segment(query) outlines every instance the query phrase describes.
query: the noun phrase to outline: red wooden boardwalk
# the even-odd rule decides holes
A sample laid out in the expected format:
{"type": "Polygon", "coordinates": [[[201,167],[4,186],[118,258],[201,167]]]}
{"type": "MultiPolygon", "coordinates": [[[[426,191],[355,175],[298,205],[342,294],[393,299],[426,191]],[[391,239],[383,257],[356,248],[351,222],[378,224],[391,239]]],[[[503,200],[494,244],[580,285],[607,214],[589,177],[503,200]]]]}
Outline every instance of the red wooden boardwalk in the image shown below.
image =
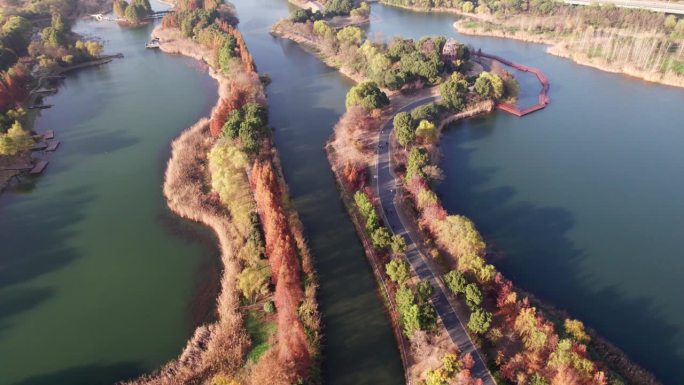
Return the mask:
{"type": "Polygon", "coordinates": [[[539,80],[542,86],[538,96],[538,103],[532,106],[522,109],[519,108],[515,105],[508,103],[500,103],[496,106],[501,110],[520,117],[545,108],[549,103],[548,92],[550,85],[548,79],[542,71],[536,68],[514,63],[508,60],[498,56],[479,52],[478,56],[498,61],[505,65],[521,71],[533,73],[539,80]]]}

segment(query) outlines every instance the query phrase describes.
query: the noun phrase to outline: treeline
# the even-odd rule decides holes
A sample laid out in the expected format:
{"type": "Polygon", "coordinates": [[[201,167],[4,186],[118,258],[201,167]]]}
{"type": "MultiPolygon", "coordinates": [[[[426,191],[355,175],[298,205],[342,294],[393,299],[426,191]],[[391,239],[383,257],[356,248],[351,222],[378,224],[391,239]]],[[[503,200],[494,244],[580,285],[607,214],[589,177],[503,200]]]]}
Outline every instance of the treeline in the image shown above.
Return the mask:
{"type": "Polygon", "coordinates": [[[138,23],[144,20],[145,18],[153,13],[149,0],[133,0],[129,3],[125,0],[114,0],[112,7],[114,13],[120,18],[124,18],[128,21],[134,23],[138,23]]]}
{"type": "Polygon", "coordinates": [[[215,1],[182,0],[177,5],[178,11],[165,17],[161,27],[178,29],[182,36],[193,40],[212,53],[210,63],[227,86],[212,114],[208,131],[216,141],[208,155],[211,191],[227,213],[238,235],[233,241],[239,268],[235,278],[244,308],[245,327],[252,343],[242,361],[213,373],[212,383],[268,384],[319,383],[320,337],[320,321],[315,297],[316,281],[308,250],[304,241],[296,214],[286,205],[287,193],[271,138],[271,130],[268,126],[268,111],[262,84],[241,33],[236,28],[237,20],[229,7],[215,1]]]}
{"type": "Polygon", "coordinates": [[[37,22],[47,19],[49,20],[50,15],[58,14],[68,19],[72,19],[85,14],[100,12],[109,8],[112,0],[9,0],[0,0],[0,6],[5,16],[21,16],[29,20],[37,22]]]}
{"type": "MultiPolygon", "coordinates": [[[[42,29],[36,28],[30,20],[18,14],[29,14],[35,18],[38,14],[14,9],[0,17],[0,155],[11,156],[22,153],[30,148],[33,142],[27,128],[28,124],[25,106],[30,96],[30,88],[35,85],[34,74],[47,74],[59,69],[98,58],[102,50],[102,45],[95,41],[81,41],[71,30],[71,26],[68,20],[60,14],[44,15],[50,19],[49,25],[42,29]],[[39,39],[31,39],[36,31],[39,35],[39,39]]],[[[34,8],[32,12],[41,9],[57,9],[48,7],[34,8]]]]}
{"type": "Polygon", "coordinates": [[[356,19],[369,17],[370,11],[370,7],[367,2],[363,1],[359,2],[352,0],[330,0],[324,3],[325,8],[322,12],[318,10],[314,10],[307,8],[299,9],[295,10],[290,14],[289,19],[294,22],[299,22],[314,21],[333,18],[339,16],[349,16],[356,19]]]}

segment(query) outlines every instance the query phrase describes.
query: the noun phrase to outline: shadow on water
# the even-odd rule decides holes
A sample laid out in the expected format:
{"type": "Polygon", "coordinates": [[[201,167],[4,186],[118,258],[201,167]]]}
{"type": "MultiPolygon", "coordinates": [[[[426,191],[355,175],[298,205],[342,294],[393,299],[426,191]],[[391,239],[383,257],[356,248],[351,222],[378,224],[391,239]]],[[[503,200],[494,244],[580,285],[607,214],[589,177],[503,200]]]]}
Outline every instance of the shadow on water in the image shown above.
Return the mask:
{"type": "Polygon", "coordinates": [[[437,190],[448,212],[462,214],[473,219],[488,243],[501,251],[494,252],[491,258],[498,268],[518,286],[533,293],[542,300],[555,304],[562,303],[570,304],[576,311],[570,316],[579,318],[610,341],[621,341],[620,346],[628,355],[648,369],[659,373],[660,380],[669,383],[671,379],[684,377],[684,361],[673,354],[666,363],[659,359],[663,353],[677,351],[676,340],[672,338],[678,331],[676,326],[668,321],[651,300],[627,298],[613,287],[594,288],[601,285],[588,285],[589,278],[581,272],[581,266],[589,256],[569,238],[568,234],[577,225],[573,212],[561,207],[546,207],[516,200],[517,190],[510,186],[487,187],[499,169],[493,167],[477,168],[472,165],[473,143],[492,135],[495,125],[490,121],[497,118],[495,114],[455,124],[446,131],[441,145],[444,156],[440,164],[446,175],[455,176],[455,180],[444,180],[437,190]],[[633,337],[641,330],[648,330],[649,344],[644,344],[633,337]],[[539,272],[554,278],[553,285],[538,277],[539,272]],[[616,314],[629,321],[624,323],[614,322],[616,314]],[[513,263],[517,266],[535,266],[529,269],[513,268],[513,263]]]}
{"type": "Polygon", "coordinates": [[[118,364],[104,365],[90,365],[71,368],[48,374],[31,377],[19,382],[16,382],[12,385],[54,385],[59,384],[82,385],[101,385],[110,384],[122,379],[131,378],[138,375],[143,372],[145,368],[133,362],[127,362],[118,364]]]}
{"type": "MultiPolygon", "coordinates": [[[[15,216],[11,222],[3,221],[0,230],[0,242],[3,246],[3,254],[0,260],[0,288],[27,281],[41,275],[62,268],[73,260],[79,257],[74,248],[68,246],[66,241],[75,234],[68,227],[83,219],[82,211],[78,209],[92,200],[91,194],[84,188],[71,188],[58,194],[51,200],[40,201],[30,196],[22,198],[26,204],[35,204],[29,201],[39,202],[34,209],[15,216]],[[3,227],[11,225],[11,229],[3,227]]],[[[9,214],[2,211],[2,215],[9,214]]]]}

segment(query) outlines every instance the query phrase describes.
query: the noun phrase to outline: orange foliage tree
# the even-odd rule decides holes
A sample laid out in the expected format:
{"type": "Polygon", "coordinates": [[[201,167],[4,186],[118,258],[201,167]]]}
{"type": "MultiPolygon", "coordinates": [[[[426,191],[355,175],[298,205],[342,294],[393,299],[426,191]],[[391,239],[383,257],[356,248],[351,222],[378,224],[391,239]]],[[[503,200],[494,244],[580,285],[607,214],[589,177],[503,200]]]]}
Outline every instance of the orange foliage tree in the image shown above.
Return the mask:
{"type": "Polygon", "coordinates": [[[301,269],[294,239],[290,230],[288,219],[282,206],[282,193],[272,162],[268,160],[255,162],[252,171],[252,182],[254,186],[256,207],[260,217],[264,233],[266,254],[270,264],[275,291],[274,301],[277,309],[277,327],[278,353],[279,359],[285,364],[294,366],[298,375],[304,376],[310,365],[310,359],[307,347],[307,338],[302,324],[298,316],[297,310],[303,299],[303,293],[300,279],[301,269]]]}

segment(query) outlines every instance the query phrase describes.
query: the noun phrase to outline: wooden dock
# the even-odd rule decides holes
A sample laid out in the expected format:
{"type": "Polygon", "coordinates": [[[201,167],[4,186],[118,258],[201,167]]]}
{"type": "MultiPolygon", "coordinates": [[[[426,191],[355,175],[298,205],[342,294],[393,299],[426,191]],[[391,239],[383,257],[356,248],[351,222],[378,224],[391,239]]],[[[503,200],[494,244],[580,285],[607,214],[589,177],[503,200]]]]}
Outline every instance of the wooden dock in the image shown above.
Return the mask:
{"type": "Polygon", "coordinates": [[[52,141],[51,141],[45,150],[47,152],[51,152],[56,150],[60,143],[60,141],[56,140],[52,141]]]}
{"type": "Polygon", "coordinates": [[[43,139],[46,140],[50,140],[54,138],[54,130],[47,130],[43,135],[43,139]]]}
{"type": "Polygon", "coordinates": [[[29,172],[29,174],[34,175],[38,175],[42,173],[47,166],[48,165],[48,161],[44,160],[39,160],[36,164],[29,172]]]}
{"type": "Polygon", "coordinates": [[[45,150],[48,146],[48,144],[44,142],[39,142],[35,144],[29,149],[32,151],[40,151],[45,150]]]}

